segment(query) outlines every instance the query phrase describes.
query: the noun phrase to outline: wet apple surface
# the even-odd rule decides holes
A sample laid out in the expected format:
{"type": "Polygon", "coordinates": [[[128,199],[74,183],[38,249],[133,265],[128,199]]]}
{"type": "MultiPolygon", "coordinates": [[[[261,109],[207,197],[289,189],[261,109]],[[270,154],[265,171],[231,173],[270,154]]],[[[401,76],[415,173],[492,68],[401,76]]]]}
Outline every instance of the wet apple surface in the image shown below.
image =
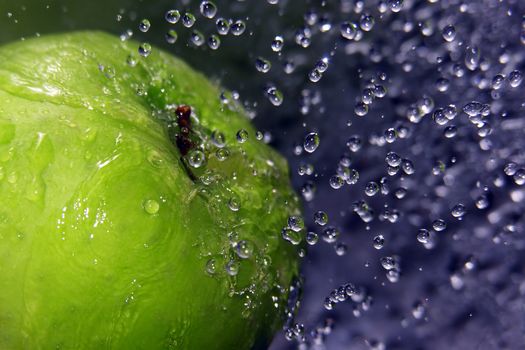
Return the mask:
{"type": "Polygon", "coordinates": [[[83,32],[32,39],[0,48],[0,196],[5,204],[0,210],[0,263],[3,289],[0,293],[0,349],[37,348],[84,349],[101,348],[165,349],[246,348],[267,346],[276,328],[280,325],[290,283],[298,272],[297,247],[281,238],[281,231],[299,210],[298,200],[290,186],[286,161],[258,138],[241,106],[232,99],[229,103],[219,100],[220,90],[183,62],[155,48],[142,57],[137,50],[138,43],[126,42],[100,32],[83,32]]]}

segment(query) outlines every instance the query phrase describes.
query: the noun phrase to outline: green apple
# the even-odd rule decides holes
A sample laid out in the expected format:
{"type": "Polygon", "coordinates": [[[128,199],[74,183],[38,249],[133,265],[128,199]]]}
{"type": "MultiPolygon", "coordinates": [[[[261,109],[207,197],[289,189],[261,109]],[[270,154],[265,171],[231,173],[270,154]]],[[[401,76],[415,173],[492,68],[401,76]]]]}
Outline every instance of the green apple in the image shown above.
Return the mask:
{"type": "Polygon", "coordinates": [[[0,349],[236,349],[265,348],[282,322],[288,287],[298,272],[297,239],[287,241],[280,236],[290,216],[300,215],[298,200],[290,186],[286,160],[258,139],[242,108],[208,80],[181,61],[153,47],[148,57],[139,56],[137,42],[123,42],[109,35],[94,31],[35,38],[0,48],[0,310],[0,349]]]}

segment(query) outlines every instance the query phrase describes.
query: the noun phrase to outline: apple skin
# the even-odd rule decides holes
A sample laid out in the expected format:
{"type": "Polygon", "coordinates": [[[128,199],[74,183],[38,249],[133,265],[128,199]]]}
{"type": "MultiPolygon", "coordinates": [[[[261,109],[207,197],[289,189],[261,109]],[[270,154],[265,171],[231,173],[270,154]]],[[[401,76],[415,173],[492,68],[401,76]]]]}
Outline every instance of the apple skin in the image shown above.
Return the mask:
{"type": "Polygon", "coordinates": [[[298,273],[297,247],[281,239],[281,231],[290,215],[300,215],[298,200],[290,186],[286,160],[255,137],[255,132],[244,112],[233,100],[225,107],[219,99],[220,89],[183,62],[155,48],[147,59],[137,55],[137,42],[124,42],[101,32],[82,32],[43,37],[10,44],[0,49],[0,195],[3,204],[0,208],[0,349],[236,349],[265,348],[280,325],[290,283],[298,273]],[[170,139],[169,121],[174,115],[171,105],[191,105],[194,126],[207,156],[206,165],[188,171],[187,160],[170,139]],[[212,130],[224,133],[230,157],[220,162],[210,139],[212,130]],[[243,259],[236,254],[234,244],[245,239],[254,246],[253,256],[243,259]],[[224,267],[232,258],[238,265],[238,275],[227,275],[224,267]],[[239,143],[234,135],[242,128],[250,134],[247,142],[239,143]],[[138,62],[134,68],[125,62],[131,53],[138,62]],[[228,204],[232,198],[241,205],[235,212],[228,204]],[[215,262],[215,273],[210,273],[211,259],[215,262]]]}

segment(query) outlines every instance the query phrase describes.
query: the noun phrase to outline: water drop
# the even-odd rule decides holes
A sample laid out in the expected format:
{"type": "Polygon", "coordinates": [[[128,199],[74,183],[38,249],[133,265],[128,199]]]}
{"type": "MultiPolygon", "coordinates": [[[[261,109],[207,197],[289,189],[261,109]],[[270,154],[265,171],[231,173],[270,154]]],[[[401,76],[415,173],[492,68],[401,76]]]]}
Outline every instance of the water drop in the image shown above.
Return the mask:
{"type": "Polygon", "coordinates": [[[255,249],[253,243],[247,240],[242,240],[237,243],[235,250],[238,256],[242,259],[246,259],[250,258],[253,254],[255,249]]]}
{"type": "Polygon", "coordinates": [[[307,134],[304,139],[303,146],[304,150],[309,153],[313,153],[318,147],[320,143],[320,139],[317,133],[313,132],[307,134]]]}
{"type": "Polygon", "coordinates": [[[165,17],[166,21],[169,23],[174,24],[178,22],[181,17],[180,12],[177,10],[170,10],[166,12],[165,17]]]}
{"type": "Polygon", "coordinates": [[[306,242],[310,245],[315,245],[318,241],[318,235],[316,233],[312,232],[308,232],[306,235],[306,242]]]}
{"type": "Polygon", "coordinates": [[[330,243],[335,243],[337,240],[340,234],[338,230],[336,228],[332,227],[328,227],[324,229],[322,233],[322,238],[325,242],[330,243]]]}
{"type": "Polygon", "coordinates": [[[279,90],[274,86],[269,86],[266,90],[266,95],[269,100],[273,105],[277,107],[281,105],[284,101],[284,97],[281,91],[279,90]]]}
{"type": "Polygon", "coordinates": [[[452,216],[460,220],[461,220],[466,213],[466,210],[464,205],[462,204],[458,204],[454,206],[451,211],[452,216]]]}
{"type": "Polygon", "coordinates": [[[265,73],[269,72],[271,68],[271,62],[262,57],[257,57],[255,61],[255,65],[256,69],[260,72],[265,73]]]}
{"type": "Polygon", "coordinates": [[[216,17],[215,16],[217,12],[217,8],[216,6],[213,2],[209,1],[202,1],[200,5],[200,13],[205,17],[210,19],[214,17],[216,17]]]}
{"type": "Polygon", "coordinates": [[[380,234],[380,235],[375,236],[373,239],[373,247],[378,250],[382,249],[384,245],[385,241],[384,236],[380,234]]]}
{"type": "Polygon", "coordinates": [[[218,18],[216,21],[216,26],[218,34],[223,35],[227,35],[230,29],[230,25],[229,21],[223,18],[218,18]]]}
{"type": "Polygon", "coordinates": [[[365,13],[366,14],[361,15],[359,23],[360,27],[363,31],[370,31],[373,27],[375,23],[375,20],[373,16],[365,13]]]}
{"type": "Polygon", "coordinates": [[[194,168],[198,168],[204,165],[206,158],[203,152],[199,150],[193,150],[193,151],[189,153],[188,158],[189,165],[194,168]]]}
{"type": "Polygon", "coordinates": [[[282,49],[284,45],[284,40],[282,36],[278,35],[276,36],[275,36],[271,44],[271,47],[274,52],[280,52],[282,49]]]}
{"type": "Polygon", "coordinates": [[[139,45],[138,51],[141,56],[146,58],[147,57],[151,54],[152,47],[151,46],[149,43],[141,43],[143,44],[139,45]]]}
{"type": "Polygon", "coordinates": [[[238,142],[241,143],[245,143],[248,139],[248,133],[245,129],[241,129],[237,132],[236,137],[238,142]]]}
{"type": "Polygon", "coordinates": [[[296,232],[299,232],[304,229],[304,222],[302,218],[298,216],[290,216],[288,219],[288,228],[296,232]]]}
{"type": "Polygon", "coordinates": [[[178,35],[176,31],[172,29],[171,30],[167,30],[169,31],[165,34],[165,39],[167,43],[172,44],[173,44],[177,41],[178,37],[178,35]]]}
{"type": "Polygon", "coordinates": [[[150,21],[148,19],[144,19],[140,21],[139,25],[139,29],[140,31],[145,33],[146,32],[150,29],[151,25],[150,21]]]}
{"type": "Polygon", "coordinates": [[[318,211],[314,213],[314,221],[317,225],[324,226],[328,223],[328,215],[323,211],[318,211]]]}
{"type": "Polygon", "coordinates": [[[182,23],[184,27],[189,28],[193,26],[196,20],[194,15],[190,13],[186,12],[181,18],[182,23]]]}
{"type": "Polygon", "coordinates": [[[147,213],[151,215],[158,213],[160,207],[159,203],[156,200],[151,199],[144,201],[143,206],[143,207],[146,212],[147,213]]]}
{"type": "Polygon", "coordinates": [[[419,229],[417,235],[417,239],[420,243],[425,244],[429,243],[430,237],[430,232],[426,229],[419,229]]]}
{"type": "Polygon", "coordinates": [[[209,36],[207,41],[208,45],[209,48],[213,50],[217,50],[219,47],[221,43],[221,41],[219,37],[217,35],[213,34],[209,36]]]}
{"type": "Polygon", "coordinates": [[[355,38],[358,31],[358,28],[356,24],[352,22],[343,22],[342,24],[341,22],[340,32],[343,37],[348,40],[352,40],[355,38]]]}
{"type": "Polygon", "coordinates": [[[456,36],[456,30],[454,26],[452,25],[448,25],[444,27],[442,31],[442,35],[445,41],[450,42],[454,41],[454,40],[456,36]]]}
{"type": "Polygon", "coordinates": [[[238,20],[232,24],[231,27],[231,31],[234,36],[239,36],[243,34],[246,28],[246,26],[245,22],[241,20],[238,20]]]}
{"type": "Polygon", "coordinates": [[[238,262],[234,260],[230,260],[225,266],[225,270],[227,274],[231,276],[235,276],[238,274],[239,270],[239,262],[238,262]]]}
{"type": "Polygon", "coordinates": [[[515,71],[510,72],[508,77],[510,86],[514,88],[518,87],[521,85],[523,78],[523,77],[522,73],[518,70],[513,70],[515,71]]]}

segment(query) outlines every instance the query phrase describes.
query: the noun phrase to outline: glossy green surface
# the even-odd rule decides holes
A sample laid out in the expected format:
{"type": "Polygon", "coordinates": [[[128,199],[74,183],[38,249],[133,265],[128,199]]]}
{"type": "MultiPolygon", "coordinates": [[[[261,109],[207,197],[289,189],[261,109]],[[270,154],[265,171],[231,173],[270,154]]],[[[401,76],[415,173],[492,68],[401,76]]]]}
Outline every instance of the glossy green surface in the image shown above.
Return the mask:
{"type": "Polygon", "coordinates": [[[0,349],[245,349],[266,346],[280,323],[286,288],[297,272],[297,249],[280,237],[289,215],[298,214],[298,202],[290,187],[286,161],[259,140],[241,108],[232,101],[225,106],[219,101],[220,90],[179,60],[154,48],[149,58],[139,57],[136,42],[124,42],[103,33],[85,32],[31,39],[0,48],[0,225],[0,349]],[[170,139],[175,119],[173,107],[182,103],[193,107],[193,136],[206,157],[206,165],[191,169],[188,155],[184,158],[170,139]],[[228,157],[222,162],[211,139],[211,131],[224,132],[228,157]],[[254,248],[252,256],[242,259],[236,252],[235,243],[246,239],[254,248]],[[235,135],[240,128],[248,131],[248,141],[239,144],[235,135]],[[237,276],[228,275],[224,267],[231,261],[239,268],[237,276]],[[137,64],[127,65],[130,53],[137,64]]]}

